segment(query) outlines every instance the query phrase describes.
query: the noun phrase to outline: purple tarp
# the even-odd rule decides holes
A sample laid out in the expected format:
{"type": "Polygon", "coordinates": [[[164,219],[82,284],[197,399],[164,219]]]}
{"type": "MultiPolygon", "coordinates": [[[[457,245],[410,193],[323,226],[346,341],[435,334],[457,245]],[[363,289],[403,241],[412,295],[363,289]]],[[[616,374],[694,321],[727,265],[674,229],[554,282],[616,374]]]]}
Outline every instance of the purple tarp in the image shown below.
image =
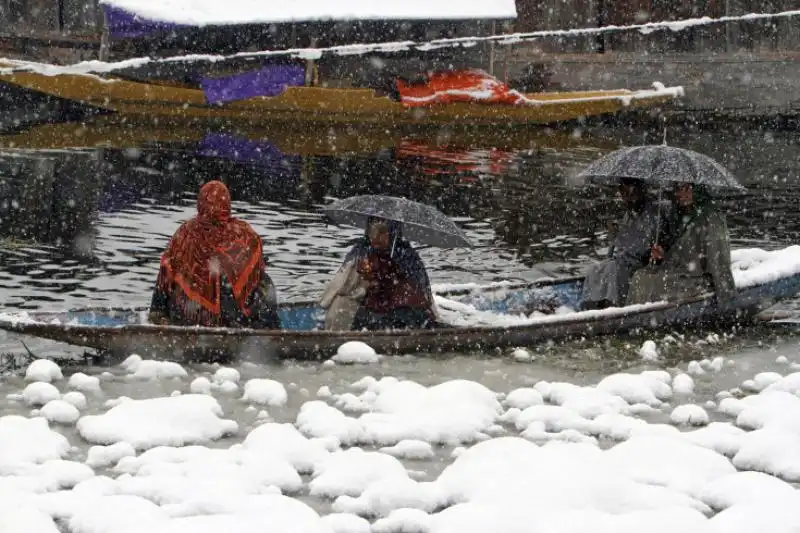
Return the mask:
{"type": "Polygon", "coordinates": [[[222,133],[207,133],[199,143],[197,151],[198,155],[222,158],[243,162],[253,163],[259,166],[268,167],[275,167],[287,169],[292,168],[298,162],[299,158],[285,155],[273,144],[265,140],[257,141],[233,135],[222,133]]]}
{"type": "Polygon", "coordinates": [[[214,104],[245,99],[262,96],[276,96],[283,93],[287,86],[303,86],[305,81],[305,70],[302,66],[284,65],[270,65],[254,71],[217,78],[202,78],[200,82],[205,94],[206,99],[209,104],[214,104]]]}
{"type": "Polygon", "coordinates": [[[103,5],[106,20],[106,24],[110,38],[135,38],[147,36],[153,33],[170,31],[182,28],[189,28],[192,26],[149,20],[119,8],[103,5]]]}

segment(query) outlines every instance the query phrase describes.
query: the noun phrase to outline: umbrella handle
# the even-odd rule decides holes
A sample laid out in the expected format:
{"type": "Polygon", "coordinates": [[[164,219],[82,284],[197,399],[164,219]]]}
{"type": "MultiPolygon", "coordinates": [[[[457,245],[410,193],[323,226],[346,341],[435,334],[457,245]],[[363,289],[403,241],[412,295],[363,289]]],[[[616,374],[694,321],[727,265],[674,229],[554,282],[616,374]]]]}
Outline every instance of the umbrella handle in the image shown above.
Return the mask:
{"type": "MultiPolygon", "coordinates": [[[[661,221],[661,213],[660,208],[662,193],[662,189],[660,186],[658,191],[657,210],[656,214],[657,214],[655,234],[654,242],[653,247],[659,246],[659,240],[661,221]]],[[[649,263],[652,265],[655,263],[652,256],[652,250],[651,252],[649,263]]]]}

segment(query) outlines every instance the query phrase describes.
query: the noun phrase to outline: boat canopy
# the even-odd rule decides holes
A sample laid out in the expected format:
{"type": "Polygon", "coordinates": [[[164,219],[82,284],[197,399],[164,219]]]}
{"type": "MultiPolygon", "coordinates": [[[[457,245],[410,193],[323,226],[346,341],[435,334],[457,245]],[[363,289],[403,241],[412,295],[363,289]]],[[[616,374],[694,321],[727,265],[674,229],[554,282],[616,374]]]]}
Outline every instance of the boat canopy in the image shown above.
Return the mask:
{"type": "Polygon", "coordinates": [[[107,25],[112,36],[131,32],[144,33],[155,30],[182,27],[228,26],[260,24],[286,24],[315,22],[404,21],[509,20],[516,18],[515,0],[465,0],[458,2],[451,0],[405,0],[401,1],[373,0],[279,0],[272,1],[256,0],[230,0],[223,2],[216,0],[100,0],[106,15],[107,25]]]}

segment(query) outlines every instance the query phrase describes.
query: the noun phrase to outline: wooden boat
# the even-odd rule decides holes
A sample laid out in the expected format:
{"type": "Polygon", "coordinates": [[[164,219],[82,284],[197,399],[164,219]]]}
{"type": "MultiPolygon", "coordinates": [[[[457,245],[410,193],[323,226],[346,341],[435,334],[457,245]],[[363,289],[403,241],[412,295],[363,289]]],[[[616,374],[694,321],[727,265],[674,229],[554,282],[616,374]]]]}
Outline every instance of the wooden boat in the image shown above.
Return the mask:
{"type": "Polygon", "coordinates": [[[0,62],[0,91],[3,84],[87,105],[97,109],[134,117],[163,117],[204,120],[221,119],[257,124],[275,121],[294,121],[319,124],[372,124],[386,126],[421,124],[448,124],[467,121],[474,125],[504,125],[546,124],[612,113],[664,103],[680,96],[683,90],[679,87],[637,91],[623,89],[615,90],[529,93],[526,98],[538,101],[538,105],[518,105],[467,103],[456,103],[410,108],[369,88],[335,88],[312,86],[290,86],[277,96],[260,96],[222,103],[209,103],[204,90],[165,82],[151,83],[131,80],[109,74],[102,76],[80,73],[48,65],[0,62]]]}
{"type": "Polygon", "coordinates": [[[594,311],[545,314],[525,319],[519,317],[543,302],[578,309],[583,279],[578,278],[544,280],[528,284],[501,284],[453,287],[437,292],[437,300],[443,320],[457,315],[460,308],[469,308],[475,313],[495,317],[494,324],[464,326],[443,324],[435,329],[403,331],[323,331],[319,329],[324,314],[314,302],[283,304],[280,310],[283,330],[261,330],[150,325],[146,323],[147,309],[84,309],[60,313],[0,314],[0,329],[92,348],[121,357],[133,353],[180,360],[237,357],[319,359],[330,357],[343,342],[364,341],[383,354],[459,352],[511,346],[528,346],[544,341],[623,333],[628,331],[745,323],[765,309],[800,292],[800,268],[792,268],[790,273],[739,289],[734,298],[722,308],[710,294],[671,302],[663,302],[594,311]]]}
{"type": "Polygon", "coordinates": [[[323,129],[306,124],[294,123],[266,123],[258,125],[239,124],[226,121],[208,122],[178,118],[163,120],[142,117],[138,120],[111,115],[103,115],[86,121],[37,125],[17,132],[0,136],[0,149],[43,150],[89,148],[138,148],[150,145],[177,145],[198,143],[209,133],[217,132],[230,134],[253,141],[267,140],[284,154],[307,156],[329,156],[353,154],[373,154],[385,149],[395,148],[409,142],[447,150],[469,150],[480,148],[513,151],[547,148],[557,150],[591,147],[604,150],[618,148],[617,142],[584,135],[578,140],[570,132],[537,128],[520,128],[511,135],[502,129],[458,124],[449,125],[443,132],[441,127],[410,126],[406,128],[388,128],[368,125],[356,128],[346,125],[332,125],[323,129]]]}

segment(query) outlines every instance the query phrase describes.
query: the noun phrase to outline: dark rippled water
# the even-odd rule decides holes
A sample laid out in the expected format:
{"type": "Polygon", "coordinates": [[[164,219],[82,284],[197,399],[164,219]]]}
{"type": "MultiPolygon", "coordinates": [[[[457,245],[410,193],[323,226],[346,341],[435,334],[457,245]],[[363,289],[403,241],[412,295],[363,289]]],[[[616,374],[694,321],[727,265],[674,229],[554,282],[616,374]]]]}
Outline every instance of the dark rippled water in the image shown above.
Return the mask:
{"type": "MultiPolygon", "coordinates": [[[[231,187],[236,215],[250,222],[263,236],[272,272],[284,300],[315,297],[360,230],[327,225],[318,208],[332,199],[370,192],[400,195],[436,205],[463,226],[476,245],[476,249],[445,251],[427,248],[420,250],[435,283],[535,278],[576,272],[605,249],[605,222],[616,215],[613,199],[576,181],[575,174],[592,160],[617,146],[661,141],[662,132],[653,129],[598,127],[560,131],[540,129],[514,133],[474,132],[469,135],[438,131],[410,136],[324,131],[288,136],[220,129],[194,133],[191,141],[163,126],[152,135],[160,141],[147,141],[147,133],[137,132],[138,141],[109,138],[113,147],[69,149],[69,136],[53,142],[57,149],[25,149],[25,133],[0,140],[0,207],[0,300],[4,309],[65,308],[101,305],[147,305],[161,250],[180,222],[193,215],[195,191],[207,179],[220,178],[231,187]]],[[[751,191],[748,198],[729,204],[733,246],[773,248],[800,241],[797,211],[800,198],[800,151],[796,132],[721,126],[708,131],[688,131],[672,126],[670,144],[704,152],[728,166],[751,191]]]]}

